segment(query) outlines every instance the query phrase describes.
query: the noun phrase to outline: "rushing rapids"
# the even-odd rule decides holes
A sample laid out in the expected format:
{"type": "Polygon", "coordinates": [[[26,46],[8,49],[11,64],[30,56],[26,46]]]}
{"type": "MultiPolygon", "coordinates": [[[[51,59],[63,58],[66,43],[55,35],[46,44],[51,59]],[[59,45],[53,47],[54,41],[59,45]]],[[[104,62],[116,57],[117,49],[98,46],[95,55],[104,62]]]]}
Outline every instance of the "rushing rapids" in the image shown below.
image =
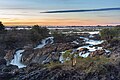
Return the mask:
{"type": "MultiPolygon", "coordinates": [[[[94,40],[94,34],[99,34],[99,32],[88,32],[90,34],[90,36],[88,37],[83,37],[81,36],[78,38],[83,39],[83,41],[88,45],[84,45],[75,49],[76,50],[80,50],[81,48],[85,48],[89,50],[85,52],[83,51],[79,52],[79,56],[80,56],[85,58],[89,56],[91,52],[93,52],[97,50],[102,50],[103,48],[96,45],[102,44],[104,41],[102,40],[94,40]],[[93,39],[91,39],[92,36],[93,39]]],[[[17,65],[19,68],[26,67],[25,65],[21,63],[21,61],[22,53],[26,50],[20,50],[16,51],[16,52],[14,56],[14,59],[12,60],[10,64],[17,65]]],[[[52,44],[54,42],[53,38],[54,39],[53,37],[49,37],[44,39],[43,39],[38,46],[37,46],[33,49],[38,49],[43,47],[48,44],[52,44]]],[[[59,60],[62,64],[64,61],[63,54],[66,52],[61,52],[61,57],[60,55],[59,60]]],[[[73,43],[78,44],[80,43],[76,41],[72,41],[74,42],[73,43]]],[[[109,50],[103,49],[107,52],[111,52],[109,50]]],[[[87,32],[83,32],[83,33],[87,33],[87,32]]]]}
{"type": "MultiPolygon", "coordinates": [[[[20,68],[26,67],[26,65],[22,64],[21,61],[22,53],[26,50],[18,50],[15,52],[14,59],[9,63],[15,65],[16,65],[20,68]]],[[[34,49],[42,48],[43,47],[48,44],[52,44],[54,41],[53,42],[53,37],[50,37],[43,39],[40,44],[36,47],[34,49]]]]}
{"type": "MultiPolygon", "coordinates": [[[[84,37],[80,36],[80,39],[83,39],[83,42],[84,40],[87,45],[82,46],[77,48],[78,49],[72,50],[74,51],[79,50],[83,48],[85,48],[89,50],[85,52],[86,51],[83,51],[79,52],[79,56],[83,57],[84,58],[88,57],[90,54],[91,53],[97,50],[105,50],[106,53],[110,53],[110,51],[105,49],[102,48],[104,47],[96,46],[101,44],[105,41],[103,40],[98,40],[90,39],[92,36],[94,39],[94,34],[99,34],[99,31],[94,31],[96,32],[80,32],[83,33],[88,33],[91,35],[88,37],[84,37]]],[[[66,52],[61,52],[61,55],[59,59],[59,60],[62,64],[65,60],[63,56],[63,54],[66,52]]],[[[73,43],[78,44],[80,44],[76,41],[73,41],[73,43]]],[[[74,53],[74,52],[73,51],[73,53],[74,53]]]]}
{"type": "Polygon", "coordinates": [[[19,68],[26,67],[25,65],[21,63],[21,59],[22,55],[21,53],[25,51],[23,50],[20,50],[16,51],[16,52],[14,56],[14,59],[12,60],[10,64],[17,65],[19,68]]]}

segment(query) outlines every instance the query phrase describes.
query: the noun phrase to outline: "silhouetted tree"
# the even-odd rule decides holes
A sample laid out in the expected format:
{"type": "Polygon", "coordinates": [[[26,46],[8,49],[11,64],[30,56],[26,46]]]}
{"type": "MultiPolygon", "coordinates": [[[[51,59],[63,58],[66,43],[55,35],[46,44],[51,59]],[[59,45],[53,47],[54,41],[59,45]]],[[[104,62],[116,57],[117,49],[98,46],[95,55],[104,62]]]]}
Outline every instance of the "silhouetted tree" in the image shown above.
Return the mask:
{"type": "Polygon", "coordinates": [[[0,24],[0,31],[4,30],[5,28],[5,27],[2,23],[1,21],[0,24]]]}

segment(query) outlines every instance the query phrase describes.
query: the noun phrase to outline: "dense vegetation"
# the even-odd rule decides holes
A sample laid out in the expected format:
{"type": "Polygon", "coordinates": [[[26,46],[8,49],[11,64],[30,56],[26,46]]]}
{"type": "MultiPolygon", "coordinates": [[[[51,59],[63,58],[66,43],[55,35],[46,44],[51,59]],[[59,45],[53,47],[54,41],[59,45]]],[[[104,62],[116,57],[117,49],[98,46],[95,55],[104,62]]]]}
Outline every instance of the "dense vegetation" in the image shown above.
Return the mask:
{"type": "Polygon", "coordinates": [[[30,38],[32,41],[33,42],[37,42],[49,36],[49,30],[47,28],[38,26],[39,25],[34,25],[30,31],[30,38]]]}
{"type": "Polygon", "coordinates": [[[103,39],[108,41],[108,42],[113,40],[114,39],[120,39],[120,27],[115,27],[117,28],[104,29],[100,31],[101,37],[103,39]]]}
{"type": "Polygon", "coordinates": [[[49,36],[49,30],[46,28],[41,27],[37,25],[33,26],[32,29],[29,30],[23,29],[20,30],[16,28],[16,27],[11,30],[5,30],[5,28],[3,24],[1,22],[0,25],[0,55],[4,56],[6,52],[4,51],[9,50],[13,50],[19,48],[21,48],[30,44],[33,48],[34,47],[39,44],[41,40],[49,36]]]}

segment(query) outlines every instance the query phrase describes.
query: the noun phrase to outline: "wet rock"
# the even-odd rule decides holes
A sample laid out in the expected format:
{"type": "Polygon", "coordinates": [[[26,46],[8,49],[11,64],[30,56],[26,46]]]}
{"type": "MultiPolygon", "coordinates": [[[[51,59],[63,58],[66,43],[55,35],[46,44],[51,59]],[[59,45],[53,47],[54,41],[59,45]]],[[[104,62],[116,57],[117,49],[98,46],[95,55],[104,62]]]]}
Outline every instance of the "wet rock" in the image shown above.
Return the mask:
{"type": "Polygon", "coordinates": [[[89,36],[89,39],[98,40],[102,39],[101,38],[99,34],[92,34],[90,38],[89,36]]]}
{"type": "Polygon", "coordinates": [[[7,61],[5,59],[1,58],[0,59],[0,65],[6,65],[7,63],[7,61]]]}
{"type": "Polygon", "coordinates": [[[38,63],[42,63],[40,64],[45,63],[49,63],[51,61],[58,61],[60,56],[60,52],[67,50],[72,49],[74,48],[75,44],[71,43],[53,43],[55,44],[51,44],[47,45],[44,47],[40,49],[33,49],[27,50],[24,52],[23,53],[22,58],[22,62],[26,64],[31,63],[29,62],[38,63]]]}
{"type": "Polygon", "coordinates": [[[14,65],[9,65],[5,67],[2,69],[2,72],[10,72],[15,70],[18,69],[18,66],[14,65]]]}
{"type": "Polygon", "coordinates": [[[80,48],[79,51],[80,52],[85,51],[86,52],[90,49],[84,48],[80,48]]]}
{"type": "Polygon", "coordinates": [[[33,48],[33,45],[32,44],[28,44],[28,45],[23,47],[24,50],[28,50],[33,48]]]}
{"type": "Polygon", "coordinates": [[[93,57],[102,55],[106,53],[105,50],[97,50],[95,51],[90,53],[90,56],[93,57]]]}
{"type": "Polygon", "coordinates": [[[12,60],[14,56],[15,50],[8,50],[4,58],[6,59],[8,63],[12,60]]]}

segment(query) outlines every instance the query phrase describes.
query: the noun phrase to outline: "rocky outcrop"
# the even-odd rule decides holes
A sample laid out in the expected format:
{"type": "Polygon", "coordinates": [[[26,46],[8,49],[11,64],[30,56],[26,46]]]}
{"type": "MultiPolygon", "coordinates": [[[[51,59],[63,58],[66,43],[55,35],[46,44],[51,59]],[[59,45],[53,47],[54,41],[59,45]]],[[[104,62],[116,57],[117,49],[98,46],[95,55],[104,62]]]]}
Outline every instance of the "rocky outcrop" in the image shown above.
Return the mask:
{"type": "Polygon", "coordinates": [[[8,50],[4,58],[7,60],[7,61],[9,65],[9,62],[13,59],[15,51],[16,50],[8,50]]]}
{"type": "Polygon", "coordinates": [[[98,40],[102,39],[101,38],[99,34],[93,34],[89,36],[89,39],[98,40]]]}
{"type": "Polygon", "coordinates": [[[110,48],[111,52],[110,58],[114,60],[120,60],[120,40],[118,39],[114,39],[109,42],[105,42],[102,44],[103,48],[105,48],[109,50],[110,48]]]}
{"type": "Polygon", "coordinates": [[[80,52],[85,51],[86,52],[90,49],[84,48],[80,48],[79,51],[80,52]]]}
{"type": "Polygon", "coordinates": [[[16,72],[15,72],[18,68],[18,67],[14,65],[8,65],[10,66],[5,65],[7,64],[7,61],[5,59],[1,58],[0,59],[0,80],[10,80],[8,79],[12,78],[16,76],[16,72]]]}
{"type": "Polygon", "coordinates": [[[91,57],[100,56],[106,53],[105,50],[97,50],[95,51],[90,53],[90,55],[91,57]]]}
{"type": "Polygon", "coordinates": [[[47,69],[43,69],[35,71],[32,72],[27,75],[24,76],[18,79],[19,80],[34,80],[32,79],[37,80],[79,80],[84,78],[84,74],[82,72],[78,72],[81,70],[61,70],[61,68],[57,68],[53,70],[47,69]],[[32,77],[33,76],[35,77],[32,77]]]}
{"type": "Polygon", "coordinates": [[[47,63],[51,61],[59,61],[60,52],[70,49],[73,49],[76,45],[77,44],[67,43],[53,43],[55,44],[51,44],[47,45],[44,47],[40,49],[31,49],[27,50],[23,53],[22,60],[23,63],[27,64],[31,62],[39,63],[44,64],[42,63],[47,63]]]}
{"type": "Polygon", "coordinates": [[[1,58],[0,59],[0,65],[6,65],[7,63],[7,61],[5,59],[1,58]]]}
{"type": "Polygon", "coordinates": [[[6,56],[6,51],[2,48],[0,46],[0,57],[4,58],[5,54],[6,56]]]}
{"type": "Polygon", "coordinates": [[[95,51],[90,53],[90,56],[93,57],[102,55],[106,53],[105,50],[97,50],[95,51]]]}
{"type": "MultiPolygon", "coordinates": [[[[51,68],[48,68],[43,65],[41,65],[37,63],[33,63],[29,64],[26,68],[20,69],[19,69],[15,66],[12,65],[8,66],[4,65],[2,69],[1,71],[0,69],[0,80],[120,80],[120,76],[119,73],[120,75],[119,69],[120,71],[120,61],[113,63],[109,63],[101,65],[103,67],[97,68],[93,71],[91,72],[92,71],[85,72],[80,68],[70,67],[72,68],[67,68],[63,65],[55,66],[51,68]]],[[[71,66],[66,66],[69,67],[71,66]]],[[[0,67],[1,69],[1,65],[0,67]]]]}
{"type": "MultiPolygon", "coordinates": [[[[23,75],[19,75],[19,77],[17,77],[17,80],[118,80],[120,79],[120,75],[118,74],[120,74],[119,69],[120,71],[120,64],[118,63],[114,64],[108,63],[109,64],[100,65],[103,67],[99,68],[98,68],[91,72],[92,71],[84,72],[82,69],[78,68],[74,68],[76,67],[69,69],[67,67],[67,69],[63,66],[57,66],[53,68],[47,68],[37,67],[39,65],[35,66],[38,68],[37,69],[33,68],[35,69],[31,68],[32,69],[34,69],[30,72],[26,73],[23,75]]],[[[31,67],[27,67],[25,70],[25,71],[28,70],[27,68],[31,69],[29,68],[31,67]]]]}

